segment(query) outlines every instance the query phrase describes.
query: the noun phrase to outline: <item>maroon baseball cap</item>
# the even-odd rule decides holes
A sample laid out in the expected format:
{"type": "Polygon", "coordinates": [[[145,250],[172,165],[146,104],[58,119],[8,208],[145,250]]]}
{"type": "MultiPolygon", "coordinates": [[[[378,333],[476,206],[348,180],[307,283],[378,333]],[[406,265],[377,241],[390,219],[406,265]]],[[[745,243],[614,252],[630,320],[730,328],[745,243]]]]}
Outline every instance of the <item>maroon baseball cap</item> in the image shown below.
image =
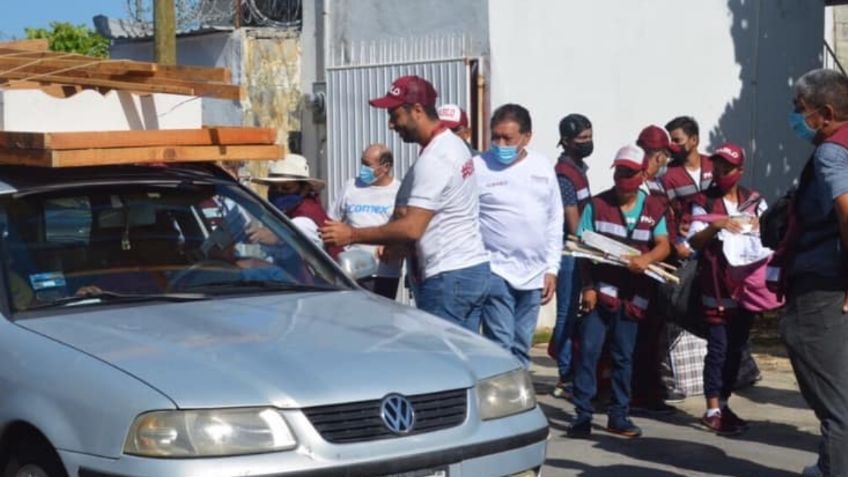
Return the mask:
{"type": "Polygon", "coordinates": [[[430,82],[423,78],[414,76],[402,76],[394,81],[386,95],[369,101],[370,105],[377,108],[392,109],[405,104],[409,105],[420,104],[423,106],[435,106],[438,94],[430,82]]]}
{"type": "Polygon", "coordinates": [[[643,170],[643,163],[644,151],[633,145],[627,145],[622,147],[617,151],[612,167],[623,167],[632,170],[638,171],[643,170]]]}
{"type": "Polygon", "coordinates": [[[453,104],[447,104],[439,107],[437,110],[439,118],[446,128],[453,129],[461,126],[466,128],[469,127],[469,122],[467,114],[464,110],[457,105],[453,104]]]}
{"type": "Polygon", "coordinates": [[[745,157],[744,150],[738,145],[731,143],[726,143],[716,148],[711,156],[711,159],[720,158],[735,166],[740,166],[744,163],[745,157]]]}
{"type": "Polygon", "coordinates": [[[663,128],[653,125],[651,125],[644,128],[640,133],[637,140],[637,145],[646,150],[660,150],[664,149],[674,153],[680,152],[680,146],[671,142],[668,132],[663,128]]]}

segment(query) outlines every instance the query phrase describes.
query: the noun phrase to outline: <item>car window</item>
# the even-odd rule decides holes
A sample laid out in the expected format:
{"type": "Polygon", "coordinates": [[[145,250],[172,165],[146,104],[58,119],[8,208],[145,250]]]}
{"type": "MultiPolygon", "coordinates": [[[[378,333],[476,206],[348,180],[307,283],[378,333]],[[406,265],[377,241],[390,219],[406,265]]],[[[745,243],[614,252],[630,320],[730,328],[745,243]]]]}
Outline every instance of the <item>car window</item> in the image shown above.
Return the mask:
{"type": "MultiPolygon", "coordinates": [[[[135,295],[198,292],[211,296],[262,291],[275,292],[285,288],[318,290],[344,288],[349,283],[327,259],[270,210],[234,184],[208,184],[99,186],[6,198],[0,210],[7,285],[13,311],[26,311],[82,294],[95,296],[100,292],[135,295]]],[[[88,305],[101,303],[96,299],[83,303],[88,305]]]]}

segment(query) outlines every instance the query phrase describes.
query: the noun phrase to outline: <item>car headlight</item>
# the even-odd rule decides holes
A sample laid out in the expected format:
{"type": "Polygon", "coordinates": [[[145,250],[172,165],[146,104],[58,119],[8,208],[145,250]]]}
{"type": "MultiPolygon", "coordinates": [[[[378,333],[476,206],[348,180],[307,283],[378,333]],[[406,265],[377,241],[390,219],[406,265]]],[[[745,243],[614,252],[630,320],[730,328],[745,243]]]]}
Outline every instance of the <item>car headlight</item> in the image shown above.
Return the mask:
{"type": "Polygon", "coordinates": [[[268,408],[174,411],[158,411],[146,413],[137,417],[131,428],[124,447],[124,453],[150,457],[203,457],[251,454],[287,450],[296,447],[296,439],[279,411],[268,408]]]}
{"type": "Polygon", "coordinates": [[[522,368],[514,371],[479,381],[476,387],[479,411],[482,419],[487,420],[504,417],[530,410],[536,406],[535,394],[529,373],[522,368]]]}

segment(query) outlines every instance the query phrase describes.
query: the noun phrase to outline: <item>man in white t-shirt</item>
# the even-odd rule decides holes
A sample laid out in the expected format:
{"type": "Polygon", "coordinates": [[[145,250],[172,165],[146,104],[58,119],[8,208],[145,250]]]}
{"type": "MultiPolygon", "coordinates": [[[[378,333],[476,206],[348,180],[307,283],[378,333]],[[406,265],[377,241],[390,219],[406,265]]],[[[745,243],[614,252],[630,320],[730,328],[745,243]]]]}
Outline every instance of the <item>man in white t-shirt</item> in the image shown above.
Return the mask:
{"type": "Polygon", "coordinates": [[[399,134],[403,142],[420,144],[420,155],[403,179],[398,195],[394,220],[382,226],[358,228],[332,221],[320,229],[326,244],[346,246],[355,243],[383,245],[401,245],[414,242],[418,273],[422,278],[416,297],[417,307],[475,332],[479,329],[482,306],[486,296],[489,273],[488,257],[480,234],[477,184],[474,178],[474,164],[465,142],[450,131],[440,122],[435,108],[437,93],[429,82],[417,76],[403,76],[394,82],[386,96],[370,101],[371,106],[388,110],[390,128],[399,134]]]}
{"type": "MultiPolygon", "coordinates": [[[[367,227],[383,225],[392,219],[397,193],[401,183],[394,178],[393,171],[394,160],[392,152],[384,144],[372,144],[363,151],[358,177],[349,180],[344,189],[329,212],[330,218],[355,227],[367,227]]],[[[401,269],[401,261],[381,257],[383,248],[372,245],[356,244],[348,248],[364,250],[375,255],[380,262],[377,275],[358,281],[362,286],[382,296],[392,299],[396,297],[401,269]]]]}
{"type": "Polygon", "coordinates": [[[481,232],[485,246],[490,256],[489,295],[484,305],[482,319],[484,335],[493,340],[512,353],[525,367],[530,365],[529,352],[541,305],[550,301],[554,296],[562,252],[564,215],[559,187],[552,163],[548,158],[527,148],[532,136],[532,124],[530,115],[526,108],[516,104],[506,104],[494,111],[491,121],[491,149],[474,159],[475,168],[479,191],[481,232]]]}

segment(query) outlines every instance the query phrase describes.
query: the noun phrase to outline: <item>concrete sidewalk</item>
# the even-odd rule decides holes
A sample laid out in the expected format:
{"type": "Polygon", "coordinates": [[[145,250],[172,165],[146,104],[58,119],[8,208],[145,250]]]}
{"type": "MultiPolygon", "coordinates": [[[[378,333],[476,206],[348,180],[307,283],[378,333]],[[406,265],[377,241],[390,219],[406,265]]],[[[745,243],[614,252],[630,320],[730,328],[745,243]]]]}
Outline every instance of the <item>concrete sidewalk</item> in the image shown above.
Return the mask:
{"type": "Polygon", "coordinates": [[[544,477],[683,477],[722,476],[745,477],[793,477],[799,475],[803,467],[815,461],[819,435],[818,422],[801,397],[794,376],[785,363],[772,359],[759,361],[764,379],[732,398],[731,405],[740,416],[750,422],[750,429],[740,436],[731,438],[721,437],[703,430],[698,421],[704,410],[704,401],[700,395],[674,405],[680,410],[675,415],[657,418],[634,418],[634,422],[644,430],[643,438],[625,439],[605,432],[606,418],[605,414],[596,414],[592,436],[587,440],[568,439],[564,433],[573,416],[573,405],[566,400],[553,398],[550,393],[556,381],[556,369],[553,361],[546,356],[544,346],[533,349],[534,364],[532,370],[539,401],[550,422],[551,428],[547,463],[543,470],[544,477]]]}

